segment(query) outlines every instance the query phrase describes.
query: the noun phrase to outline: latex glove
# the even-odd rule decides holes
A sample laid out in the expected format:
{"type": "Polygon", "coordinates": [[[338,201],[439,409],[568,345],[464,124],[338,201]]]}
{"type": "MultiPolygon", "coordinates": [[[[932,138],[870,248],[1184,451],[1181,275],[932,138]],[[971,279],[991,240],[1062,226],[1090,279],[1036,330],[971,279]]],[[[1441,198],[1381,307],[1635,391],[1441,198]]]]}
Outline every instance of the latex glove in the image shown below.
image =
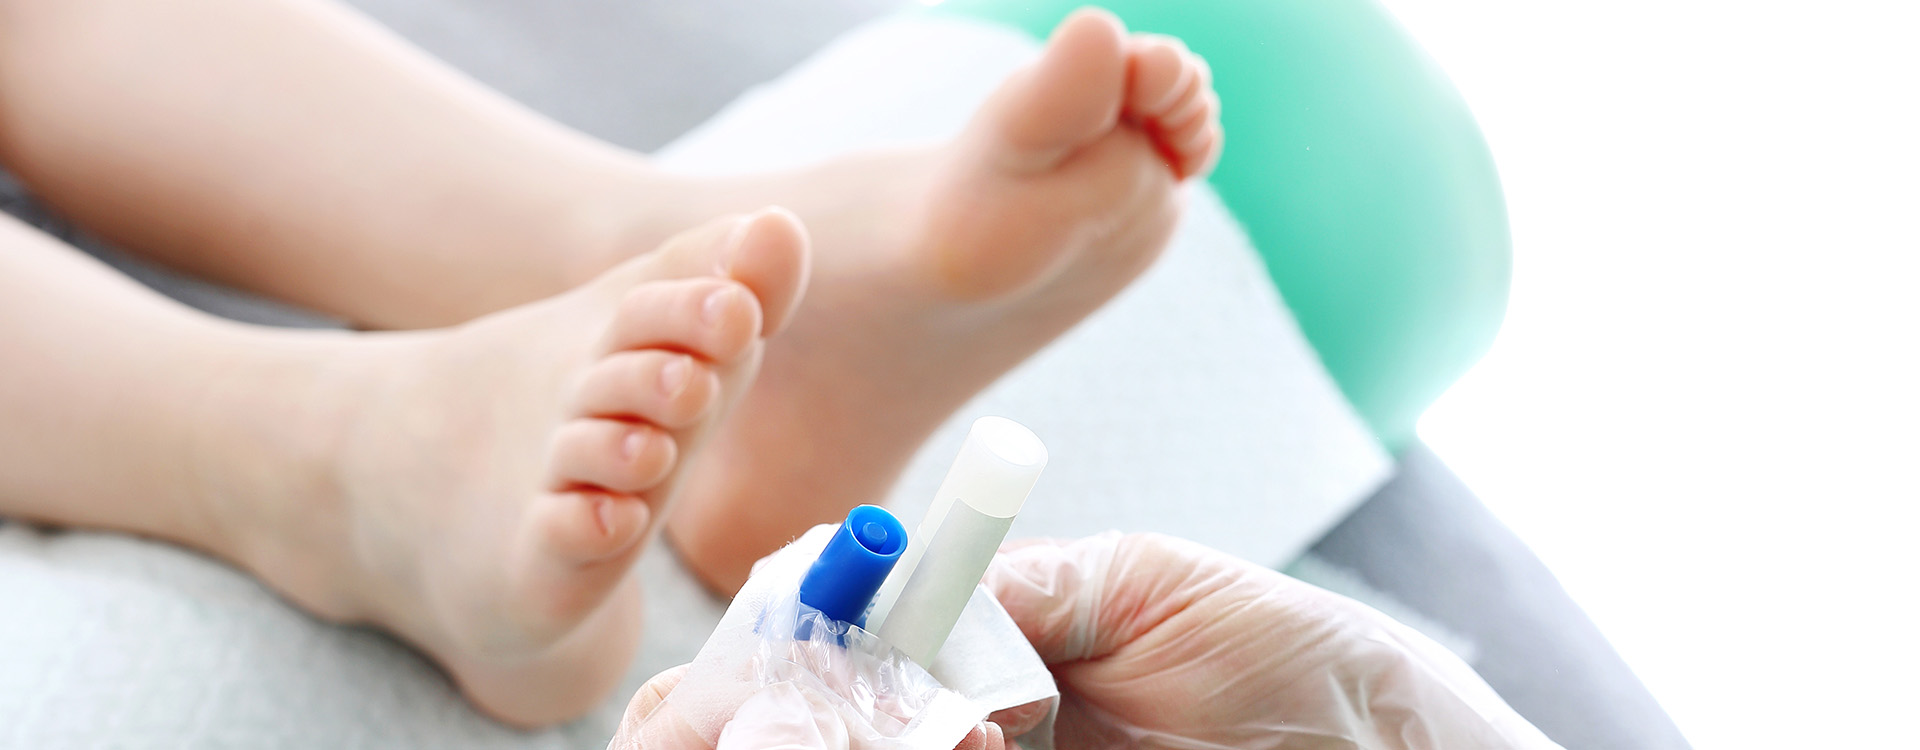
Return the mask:
{"type": "MultiPolygon", "coordinates": [[[[788,683],[776,683],[760,690],[742,704],[720,733],[716,745],[710,745],[693,730],[679,713],[687,708],[666,700],[688,668],[684,665],[665,671],[649,680],[632,698],[614,738],[609,742],[609,750],[850,750],[848,732],[840,716],[829,706],[788,683]]],[[[1001,728],[992,722],[981,722],[954,750],[1002,750],[1008,746],[1001,728]]]]}
{"type": "Polygon", "coordinates": [[[1474,749],[1558,747],[1505,704],[1466,664],[1436,643],[1364,605],[1205,547],[1166,536],[1110,534],[1076,541],[1037,540],[1008,544],[989,571],[986,582],[1053,670],[1063,695],[1055,742],[1062,749],[1093,747],[1474,749]]]}

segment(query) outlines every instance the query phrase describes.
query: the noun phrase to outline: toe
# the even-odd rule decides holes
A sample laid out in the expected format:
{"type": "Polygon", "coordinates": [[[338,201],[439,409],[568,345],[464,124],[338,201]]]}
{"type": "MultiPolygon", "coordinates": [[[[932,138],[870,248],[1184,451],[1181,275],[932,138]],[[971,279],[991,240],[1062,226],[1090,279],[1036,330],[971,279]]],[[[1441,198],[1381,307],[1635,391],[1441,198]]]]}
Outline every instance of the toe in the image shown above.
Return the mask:
{"type": "Polygon", "coordinates": [[[574,416],[607,418],[629,421],[644,421],[669,429],[678,429],[693,425],[710,409],[720,388],[718,378],[709,367],[688,355],[656,349],[612,353],[589,369],[576,392],[573,412],[574,416]]]}
{"type": "Polygon", "coordinates": [[[618,296],[638,283],[712,276],[731,278],[746,286],[760,302],[766,317],[766,336],[781,331],[799,303],[810,272],[810,243],[804,227],[792,213],[780,207],[769,207],[754,213],[720,218],[673,236],[652,252],[632,260],[602,275],[595,283],[602,293],[618,296]]]}
{"type": "Polygon", "coordinates": [[[1185,92],[1175,104],[1161,115],[1150,121],[1155,129],[1164,132],[1178,131],[1198,125],[1204,125],[1218,114],[1218,99],[1216,94],[1209,89],[1198,85],[1197,76],[1189,91],[1185,92]]]}
{"type": "Polygon", "coordinates": [[[712,362],[728,362],[740,356],[758,338],[762,325],[762,313],[757,297],[742,284],[724,279],[703,278],[643,284],[631,290],[621,302],[618,312],[608,326],[602,342],[602,353],[641,349],[671,349],[692,353],[712,362]]]}
{"type": "Polygon", "coordinates": [[[1212,122],[1207,129],[1203,131],[1193,147],[1181,154],[1178,173],[1182,179],[1207,175],[1217,163],[1223,147],[1224,139],[1223,132],[1218,122],[1212,122]]]}
{"type": "Polygon", "coordinates": [[[726,265],[725,274],[748,287],[757,298],[764,317],[762,335],[771,336],[783,330],[799,303],[808,281],[810,266],[810,242],[804,226],[793,213],[781,207],[769,207],[747,218],[726,265]]]}
{"type": "Polygon", "coordinates": [[[1177,40],[1151,37],[1138,37],[1133,40],[1132,63],[1133,76],[1127,113],[1131,121],[1137,123],[1153,138],[1156,146],[1180,178],[1188,178],[1210,169],[1217,156],[1220,143],[1219,98],[1211,86],[1211,72],[1204,60],[1188,51],[1177,40]]]}
{"type": "Polygon", "coordinates": [[[744,236],[743,230],[749,217],[745,215],[731,215],[713,219],[672,236],[651,251],[633,258],[602,274],[592,285],[603,292],[618,295],[636,284],[655,281],[724,275],[733,250],[744,236]]]}
{"type": "Polygon", "coordinates": [[[1171,150],[1183,156],[1194,153],[1203,148],[1202,137],[1218,125],[1218,97],[1211,92],[1205,92],[1178,117],[1171,117],[1163,121],[1156,130],[1157,137],[1171,150]]]}
{"type": "Polygon", "coordinates": [[[653,487],[666,478],[675,464],[678,448],[672,436],[653,426],[603,419],[573,419],[554,432],[548,463],[550,469],[549,486],[555,490],[566,490],[583,486],[602,488],[618,493],[637,493],[653,487]]]}
{"type": "Polygon", "coordinates": [[[1082,9],[1069,16],[1055,31],[1040,60],[1008,81],[982,110],[972,129],[988,139],[1002,167],[1025,172],[1047,170],[1074,150],[1111,130],[1118,118],[1125,92],[1127,65],[1123,24],[1110,13],[1097,9],[1082,9]]]}
{"type": "Polygon", "coordinates": [[[634,548],[646,534],[653,515],[650,507],[637,497],[594,490],[578,490],[549,494],[535,509],[534,524],[543,537],[543,548],[563,561],[577,564],[606,560],[634,548]]]}
{"type": "Polygon", "coordinates": [[[1138,121],[1157,118],[1171,110],[1192,87],[1197,71],[1185,61],[1188,56],[1179,40],[1159,35],[1139,35],[1129,41],[1129,79],[1127,96],[1123,109],[1126,115],[1138,121]]]}

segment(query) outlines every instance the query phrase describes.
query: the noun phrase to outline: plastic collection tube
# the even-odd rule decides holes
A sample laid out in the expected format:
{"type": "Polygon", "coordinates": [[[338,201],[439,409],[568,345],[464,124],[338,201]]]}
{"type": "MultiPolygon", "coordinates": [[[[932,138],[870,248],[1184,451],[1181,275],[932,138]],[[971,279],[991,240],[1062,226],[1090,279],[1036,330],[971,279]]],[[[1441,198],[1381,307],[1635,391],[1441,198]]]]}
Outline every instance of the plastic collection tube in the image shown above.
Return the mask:
{"type": "Polygon", "coordinates": [[[904,527],[892,513],[878,506],[862,505],[852,510],[811,566],[800,584],[798,596],[800,602],[835,620],[864,626],[867,609],[877,591],[905,550],[907,543],[904,527]]]}
{"type": "Polygon", "coordinates": [[[984,417],[974,423],[920,526],[911,536],[906,551],[874,599],[868,628],[923,666],[930,666],[961,614],[1047,462],[1046,446],[1028,428],[1002,417],[984,417]]]}

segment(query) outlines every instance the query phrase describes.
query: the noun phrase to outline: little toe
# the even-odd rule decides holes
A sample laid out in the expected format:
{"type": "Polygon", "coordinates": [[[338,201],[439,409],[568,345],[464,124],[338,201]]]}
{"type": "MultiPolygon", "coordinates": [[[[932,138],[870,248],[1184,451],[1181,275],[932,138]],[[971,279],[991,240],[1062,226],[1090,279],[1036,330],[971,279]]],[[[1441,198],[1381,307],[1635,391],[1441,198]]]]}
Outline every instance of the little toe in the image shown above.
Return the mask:
{"type": "Polygon", "coordinates": [[[1178,176],[1183,179],[1207,175],[1218,162],[1224,142],[1223,132],[1218,122],[1212,122],[1200,135],[1191,147],[1180,154],[1178,165],[1178,176]]]}
{"type": "Polygon", "coordinates": [[[588,370],[575,394],[572,411],[575,416],[645,421],[668,429],[678,429],[693,425],[710,409],[720,389],[718,378],[709,367],[686,354],[656,349],[612,353],[588,370]]]}
{"type": "Polygon", "coordinates": [[[658,485],[669,475],[676,463],[678,448],[674,438],[654,426],[604,419],[573,419],[555,430],[549,453],[549,487],[561,491],[584,486],[602,488],[618,493],[638,493],[658,485]]]}
{"type": "Polygon", "coordinates": [[[644,537],[653,518],[652,510],[647,503],[634,496],[593,490],[577,490],[550,494],[534,508],[533,524],[538,529],[544,550],[565,562],[579,564],[609,559],[634,548],[644,537]]]}
{"type": "Polygon", "coordinates": [[[630,290],[603,336],[601,352],[608,353],[626,350],[662,348],[688,352],[714,362],[728,362],[737,358],[758,338],[762,327],[762,311],[757,297],[741,283],[717,278],[701,278],[643,284],[630,290]]]}

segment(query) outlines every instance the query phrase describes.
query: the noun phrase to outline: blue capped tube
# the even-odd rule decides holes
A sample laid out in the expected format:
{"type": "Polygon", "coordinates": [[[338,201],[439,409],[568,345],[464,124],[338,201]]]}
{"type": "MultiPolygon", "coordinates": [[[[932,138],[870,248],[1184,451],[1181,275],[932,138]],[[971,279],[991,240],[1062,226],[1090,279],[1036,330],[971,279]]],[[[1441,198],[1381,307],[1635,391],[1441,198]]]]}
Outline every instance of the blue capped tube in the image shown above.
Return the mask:
{"type": "Polygon", "coordinates": [[[907,535],[901,522],[886,509],[872,505],[861,505],[852,510],[808,571],[799,588],[799,601],[836,620],[864,626],[867,608],[907,546],[907,535]]]}

